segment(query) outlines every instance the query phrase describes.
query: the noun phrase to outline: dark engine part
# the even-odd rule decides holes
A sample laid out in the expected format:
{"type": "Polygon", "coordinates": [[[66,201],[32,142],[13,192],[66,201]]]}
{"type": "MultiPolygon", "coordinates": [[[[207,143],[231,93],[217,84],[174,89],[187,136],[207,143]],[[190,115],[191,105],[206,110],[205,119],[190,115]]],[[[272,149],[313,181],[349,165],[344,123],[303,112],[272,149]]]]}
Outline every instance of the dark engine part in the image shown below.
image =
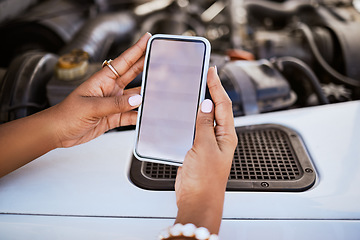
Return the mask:
{"type": "Polygon", "coordinates": [[[233,47],[231,39],[232,28],[231,25],[231,9],[229,6],[230,0],[218,0],[220,1],[206,0],[191,1],[185,0],[165,0],[163,1],[149,1],[146,3],[138,5],[134,11],[138,18],[138,23],[140,23],[139,33],[143,33],[147,31],[153,34],[160,33],[204,36],[211,42],[212,48],[212,52],[223,53],[228,49],[233,47]]]}
{"type": "MultiPolygon", "coordinates": [[[[360,87],[360,71],[357,66],[357,62],[360,61],[360,52],[357,48],[353,49],[355,51],[350,52],[352,48],[347,47],[350,45],[355,46],[355,43],[353,39],[350,41],[344,41],[342,46],[343,46],[342,50],[346,53],[339,56],[343,56],[341,63],[343,63],[345,69],[343,70],[344,74],[339,72],[330,65],[322,56],[317,46],[309,28],[305,25],[300,25],[299,28],[305,35],[308,42],[313,55],[317,62],[327,74],[335,80],[339,82],[347,85],[353,87],[360,87]],[[354,78],[351,77],[354,76],[354,78]]],[[[343,66],[340,63],[336,66],[343,66]]],[[[358,32],[360,38],[360,29],[358,32]]],[[[335,63],[338,59],[334,59],[335,63]]]]}
{"type": "MultiPolygon", "coordinates": [[[[322,86],[321,87],[324,95],[329,102],[332,103],[344,102],[352,100],[351,95],[351,91],[343,86],[344,85],[337,85],[333,83],[328,83],[330,84],[322,84],[322,86]]],[[[311,94],[310,94],[307,101],[307,105],[310,106],[315,106],[320,104],[319,101],[318,97],[313,93],[311,94]]]]}
{"type": "Polygon", "coordinates": [[[0,24],[7,21],[11,20],[16,17],[21,13],[23,12],[29,7],[38,2],[37,0],[3,0],[1,1],[0,2],[0,24]]]}
{"type": "Polygon", "coordinates": [[[285,27],[290,20],[298,13],[304,11],[313,10],[314,5],[314,1],[310,1],[306,0],[302,1],[298,1],[290,0],[281,2],[277,1],[251,0],[245,2],[245,6],[249,19],[249,21],[254,22],[258,25],[264,24],[269,27],[270,26],[277,29],[285,27]]]}
{"type": "Polygon", "coordinates": [[[277,69],[285,76],[290,84],[291,88],[296,92],[298,96],[303,96],[300,98],[298,98],[297,104],[300,106],[306,106],[307,102],[300,102],[306,99],[313,93],[317,96],[318,104],[328,104],[329,101],[324,92],[317,77],[310,68],[310,67],[300,60],[292,57],[283,57],[276,59],[271,59],[277,69]]]}
{"type": "Polygon", "coordinates": [[[237,61],[226,63],[219,74],[225,89],[229,95],[233,103],[233,108],[234,116],[248,115],[282,109],[289,107],[296,101],[296,94],[290,90],[290,86],[284,77],[274,68],[273,64],[266,60],[261,60],[257,61],[237,61]]]}
{"type": "Polygon", "coordinates": [[[58,58],[55,54],[30,52],[19,56],[13,60],[8,69],[0,87],[0,121],[1,123],[28,116],[48,107],[48,103],[46,95],[46,85],[50,78],[52,77],[54,70],[53,70],[58,58]]]}
{"type": "Polygon", "coordinates": [[[338,83],[344,84],[349,87],[360,87],[360,69],[356,66],[360,59],[360,49],[356,40],[360,38],[360,14],[355,10],[351,4],[344,3],[337,5],[328,3],[314,4],[309,1],[298,1],[290,0],[283,3],[277,3],[265,1],[247,2],[248,18],[249,23],[254,34],[251,35],[252,43],[249,44],[258,58],[266,58],[286,56],[290,56],[298,58],[306,62],[317,74],[322,82],[328,83],[334,81],[338,83]]]}
{"type": "Polygon", "coordinates": [[[80,7],[76,2],[63,0],[59,0],[57,1],[46,1],[30,9],[15,20],[0,28],[0,50],[1,54],[0,59],[0,67],[7,67],[11,60],[24,53],[30,51],[38,51],[56,53],[69,41],[82,25],[84,22],[86,13],[88,8],[80,7]]]}
{"type": "MultiPolygon", "coordinates": [[[[84,66],[81,73],[75,73],[79,67],[79,64],[74,64],[74,62],[67,62],[72,66],[71,68],[67,67],[64,69],[68,77],[60,77],[59,74],[53,76],[46,87],[50,105],[54,105],[60,102],[78,86],[92,75],[92,74],[101,69],[101,63],[99,62],[107,57],[114,58],[120,53],[117,51],[110,51],[113,46],[120,45],[120,47],[125,40],[130,40],[136,26],[134,18],[128,13],[121,12],[117,13],[102,14],[95,18],[88,21],[74,37],[60,52],[62,58],[70,53],[70,57],[74,51],[74,50],[86,52],[89,57],[89,61],[94,63],[82,62],[84,66]]],[[[58,63],[54,70],[58,72],[62,70],[58,63]]],[[[76,56],[69,61],[76,60],[76,56]]]]}
{"type": "Polygon", "coordinates": [[[149,17],[142,27],[142,32],[148,31],[152,33],[180,34],[180,35],[188,31],[189,34],[203,36],[205,33],[205,28],[197,19],[189,17],[184,16],[184,14],[179,12],[172,14],[160,12],[149,17]]]}
{"type": "Polygon", "coordinates": [[[60,50],[60,55],[65,54],[70,52],[74,49],[79,49],[84,51],[88,53],[91,61],[95,62],[103,60],[107,55],[112,45],[120,45],[120,41],[129,40],[131,35],[134,33],[135,26],[135,20],[130,14],[121,12],[119,13],[104,14],[88,21],[74,37],[64,48],[60,50]]]}

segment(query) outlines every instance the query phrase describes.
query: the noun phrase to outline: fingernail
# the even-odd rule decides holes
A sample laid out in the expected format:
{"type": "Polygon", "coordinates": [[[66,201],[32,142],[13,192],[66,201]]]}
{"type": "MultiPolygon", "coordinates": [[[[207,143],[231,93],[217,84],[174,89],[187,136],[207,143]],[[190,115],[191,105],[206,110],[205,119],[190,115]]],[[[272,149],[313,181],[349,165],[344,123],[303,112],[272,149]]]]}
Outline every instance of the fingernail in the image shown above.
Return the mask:
{"type": "Polygon", "coordinates": [[[142,96],[140,95],[133,95],[135,96],[131,96],[128,100],[128,103],[132,106],[137,106],[141,104],[142,100],[142,96]]]}
{"type": "Polygon", "coordinates": [[[151,36],[153,35],[149,32],[146,32],[146,34],[150,35],[151,36]]]}
{"type": "Polygon", "coordinates": [[[214,68],[217,75],[218,75],[218,73],[217,66],[215,64],[214,68]]]}
{"type": "Polygon", "coordinates": [[[210,99],[206,99],[202,102],[201,107],[201,111],[204,113],[210,113],[212,111],[213,105],[211,100],[210,99]]]}

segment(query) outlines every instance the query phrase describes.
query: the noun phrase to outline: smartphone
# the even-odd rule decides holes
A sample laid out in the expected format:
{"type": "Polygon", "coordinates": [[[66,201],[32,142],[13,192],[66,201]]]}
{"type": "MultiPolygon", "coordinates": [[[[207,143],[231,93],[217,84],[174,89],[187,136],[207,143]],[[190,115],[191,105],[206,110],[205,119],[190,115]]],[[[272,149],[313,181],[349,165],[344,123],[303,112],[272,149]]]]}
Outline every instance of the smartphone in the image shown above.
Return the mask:
{"type": "Polygon", "coordinates": [[[173,35],[158,34],[151,37],[148,42],[146,51],[142,82],[141,94],[143,98],[142,103],[139,107],[136,129],[136,137],[134,149],[134,155],[138,160],[181,166],[187,152],[191,148],[193,143],[195,131],[195,124],[199,105],[204,99],[206,87],[207,73],[209,66],[210,50],[211,46],[207,39],[200,37],[181,36],[173,35]]]}

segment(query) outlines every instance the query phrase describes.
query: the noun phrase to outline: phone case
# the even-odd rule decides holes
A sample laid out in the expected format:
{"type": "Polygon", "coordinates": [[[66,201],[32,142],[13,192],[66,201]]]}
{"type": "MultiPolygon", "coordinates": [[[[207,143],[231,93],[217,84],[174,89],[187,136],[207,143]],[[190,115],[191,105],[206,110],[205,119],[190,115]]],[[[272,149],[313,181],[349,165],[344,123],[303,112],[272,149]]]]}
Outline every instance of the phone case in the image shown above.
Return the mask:
{"type": "MultiPolygon", "coordinates": [[[[183,40],[187,40],[194,41],[194,40],[203,42],[206,46],[204,60],[204,66],[202,71],[202,75],[200,91],[199,101],[196,106],[199,107],[199,104],[204,100],[206,87],[207,74],[209,65],[211,46],[209,42],[206,38],[201,37],[187,36],[176,35],[158,34],[154,35],[148,40],[146,52],[143,72],[147,74],[147,70],[150,47],[153,40],[160,38],[160,39],[183,40]]],[[[140,121],[142,114],[143,108],[141,104],[138,110],[138,114],[136,128],[136,132],[135,143],[133,151],[134,156],[141,161],[145,161],[166,164],[180,166],[182,165],[182,161],[180,162],[169,159],[162,159],[154,157],[155,158],[146,157],[139,155],[136,150],[138,144],[140,125],[140,121]]],[[[146,78],[146,74],[143,74],[142,78],[141,95],[144,96],[146,78]]]]}

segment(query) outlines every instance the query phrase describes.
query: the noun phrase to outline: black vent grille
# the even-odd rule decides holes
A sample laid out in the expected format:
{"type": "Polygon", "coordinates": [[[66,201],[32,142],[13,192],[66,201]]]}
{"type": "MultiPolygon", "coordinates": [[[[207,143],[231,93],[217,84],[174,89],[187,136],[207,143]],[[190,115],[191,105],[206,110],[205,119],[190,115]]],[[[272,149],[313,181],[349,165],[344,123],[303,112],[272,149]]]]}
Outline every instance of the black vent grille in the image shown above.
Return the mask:
{"type": "MultiPolygon", "coordinates": [[[[239,142],[234,154],[234,157],[228,183],[227,190],[251,190],[274,191],[301,191],[310,188],[315,181],[315,173],[301,141],[297,134],[293,131],[282,126],[267,124],[236,128],[238,136],[239,142]]],[[[160,190],[172,190],[176,179],[177,167],[169,165],[147,162],[140,162],[134,158],[131,169],[131,178],[135,184],[145,189],[160,190]]]]}
{"type": "Polygon", "coordinates": [[[292,180],[299,179],[301,176],[300,168],[295,154],[290,144],[290,141],[285,133],[276,129],[258,129],[249,131],[241,132],[238,136],[239,142],[234,154],[234,157],[231,171],[229,176],[229,180],[236,179],[241,179],[246,180],[251,179],[270,180],[268,179],[277,180],[292,180]]]}
{"type": "Polygon", "coordinates": [[[173,181],[176,177],[177,172],[177,168],[178,167],[169,165],[154,163],[148,162],[144,162],[143,167],[144,171],[144,175],[150,178],[159,179],[173,179],[173,181]]]}

